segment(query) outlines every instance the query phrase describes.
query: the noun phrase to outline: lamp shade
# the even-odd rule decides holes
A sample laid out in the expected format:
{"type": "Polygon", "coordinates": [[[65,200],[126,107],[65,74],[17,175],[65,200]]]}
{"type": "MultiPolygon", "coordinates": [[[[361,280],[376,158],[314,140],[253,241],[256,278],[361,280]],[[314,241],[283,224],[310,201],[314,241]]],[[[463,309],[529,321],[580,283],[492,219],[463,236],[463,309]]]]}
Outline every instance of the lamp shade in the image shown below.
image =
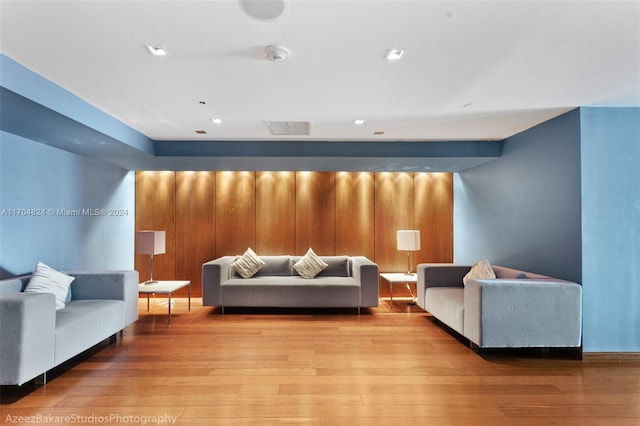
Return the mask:
{"type": "Polygon", "coordinates": [[[166,236],[165,231],[137,231],[137,253],[153,255],[165,253],[165,244],[166,236]]]}
{"type": "Polygon", "coordinates": [[[397,249],[402,250],[413,251],[420,250],[420,230],[397,230],[397,249]]]}

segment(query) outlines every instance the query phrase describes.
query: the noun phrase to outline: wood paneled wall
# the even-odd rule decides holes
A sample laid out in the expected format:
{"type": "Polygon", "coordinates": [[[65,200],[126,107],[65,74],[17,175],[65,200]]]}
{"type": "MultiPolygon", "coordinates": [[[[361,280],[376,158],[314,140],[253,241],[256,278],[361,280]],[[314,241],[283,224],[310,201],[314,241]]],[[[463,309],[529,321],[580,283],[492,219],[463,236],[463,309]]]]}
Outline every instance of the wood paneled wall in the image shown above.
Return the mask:
{"type": "MultiPolygon", "coordinates": [[[[396,250],[396,229],[421,229],[421,250],[412,254],[412,271],[419,262],[453,262],[453,176],[444,173],[300,172],[145,172],[136,172],[136,230],[152,229],[167,231],[167,253],[154,257],[154,279],[189,279],[192,283],[192,296],[201,296],[201,265],[219,256],[241,254],[250,246],[259,254],[304,254],[310,246],[320,255],[364,255],[378,263],[381,272],[404,271],[407,265],[407,253],[396,250]]],[[[149,256],[136,255],[135,266],[142,280],[149,278],[149,256]]],[[[405,290],[397,286],[393,295],[401,295],[405,290]]],[[[385,284],[381,289],[382,296],[389,291],[385,284]]]]}

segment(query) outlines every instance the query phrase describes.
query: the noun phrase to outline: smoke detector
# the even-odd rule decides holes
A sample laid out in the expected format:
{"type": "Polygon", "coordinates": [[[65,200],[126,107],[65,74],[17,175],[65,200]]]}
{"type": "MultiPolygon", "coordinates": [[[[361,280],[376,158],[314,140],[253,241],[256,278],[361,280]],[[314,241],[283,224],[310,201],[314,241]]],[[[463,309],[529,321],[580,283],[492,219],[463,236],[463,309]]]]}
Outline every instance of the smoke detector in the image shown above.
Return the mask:
{"type": "Polygon", "coordinates": [[[279,45],[270,45],[265,48],[265,54],[268,59],[274,62],[282,62],[288,60],[290,56],[290,52],[286,47],[279,45]]]}

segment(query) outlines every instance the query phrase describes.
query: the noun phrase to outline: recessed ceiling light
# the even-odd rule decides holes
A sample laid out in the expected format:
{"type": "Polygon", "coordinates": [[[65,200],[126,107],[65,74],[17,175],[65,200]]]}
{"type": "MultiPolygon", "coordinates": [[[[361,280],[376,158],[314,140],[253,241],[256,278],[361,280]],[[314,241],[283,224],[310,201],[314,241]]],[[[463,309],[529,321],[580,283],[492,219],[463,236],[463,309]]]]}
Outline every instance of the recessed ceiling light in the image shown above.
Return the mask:
{"type": "Polygon", "coordinates": [[[404,49],[396,48],[392,49],[390,49],[386,51],[385,58],[387,60],[392,60],[390,61],[398,60],[404,55],[405,51],[404,49]]]}
{"type": "Polygon", "coordinates": [[[222,122],[221,118],[217,117],[214,117],[210,119],[212,123],[217,124],[221,124],[222,122]]]}
{"type": "Polygon", "coordinates": [[[364,124],[364,120],[362,119],[357,119],[353,121],[355,125],[360,125],[364,124]]]}
{"type": "Polygon", "coordinates": [[[164,46],[159,45],[155,46],[149,45],[145,45],[146,48],[151,55],[156,56],[167,56],[168,52],[164,46]]]}

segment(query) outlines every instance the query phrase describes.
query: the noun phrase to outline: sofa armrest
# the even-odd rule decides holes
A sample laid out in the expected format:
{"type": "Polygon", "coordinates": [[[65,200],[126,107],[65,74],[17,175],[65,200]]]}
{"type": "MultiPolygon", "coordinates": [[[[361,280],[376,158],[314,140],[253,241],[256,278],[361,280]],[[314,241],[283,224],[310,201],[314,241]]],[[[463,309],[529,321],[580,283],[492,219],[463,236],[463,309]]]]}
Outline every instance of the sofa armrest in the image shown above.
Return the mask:
{"type": "Polygon", "coordinates": [[[222,282],[226,281],[230,276],[231,266],[235,258],[234,256],[225,256],[211,261],[207,262],[202,265],[202,290],[203,306],[222,306],[221,287],[222,282]]]}
{"type": "Polygon", "coordinates": [[[362,256],[352,256],[352,275],[360,286],[360,307],[377,307],[379,298],[379,272],[378,265],[366,257],[362,256]]]}
{"type": "Polygon", "coordinates": [[[542,280],[530,279],[493,279],[487,280],[469,279],[465,287],[464,335],[472,342],[481,347],[576,347],[581,346],[582,303],[581,286],[574,282],[552,279],[542,280]]]}
{"type": "Polygon", "coordinates": [[[417,265],[417,304],[423,309],[425,309],[425,292],[428,287],[454,287],[463,288],[463,277],[470,271],[472,265],[464,265],[445,263],[426,263],[417,265]]]}
{"type": "Polygon", "coordinates": [[[0,385],[21,385],[54,367],[54,346],[56,313],[55,296],[51,293],[14,293],[0,295],[0,385]]]}
{"type": "Polygon", "coordinates": [[[125,302],[125,327],[138,319],[138,293],[139,275],[137,271],[133,270],[125,270],[123,271],[70,271],[69,274],[75,277],[71,285],[72,300],[95,299],[104,299],[121,300],[125,302]]]}

